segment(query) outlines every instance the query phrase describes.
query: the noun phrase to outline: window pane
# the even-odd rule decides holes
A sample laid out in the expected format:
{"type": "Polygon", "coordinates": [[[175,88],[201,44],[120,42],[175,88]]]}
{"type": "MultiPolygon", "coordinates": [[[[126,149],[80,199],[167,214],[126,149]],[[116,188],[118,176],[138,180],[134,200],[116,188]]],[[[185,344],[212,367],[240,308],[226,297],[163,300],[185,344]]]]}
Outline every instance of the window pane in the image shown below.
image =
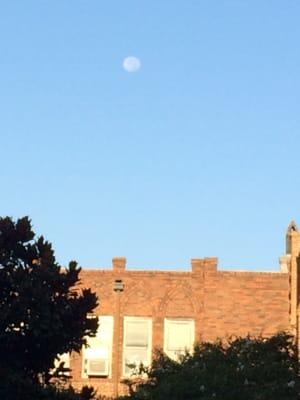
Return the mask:
{"type": "Polygon", "coordinates": [[[138,347],[139,346],[144,347],[148,346],[148,328],[149,326],[148,321],[126,321],[126,331],[125,346],[134,346],[138,347]]]}
{"type": "Polygon", "coordinates": [[[100,375],[102,371],[103,375],[111,373],[111,359],[112,351],[113,329],[113,317],[109,316],[100,316],[99,319],[99,324],[97,332],[95,337],[87,337],[87,344],[89,345],[84,348],[83,361],[83,377],[87,377],[89,372],[90,373],[97,370],[94,368],[97,363],[105,366],[105,371],[99,369],[97,373],[100,375]]]}
{"type": "Polygon", "coordinates": [[[110,343],[112,338],[112,317],[109,317],[105,316],[99,318],[99,324],[97,333],[97,337],[101,342],[110,343]]]}
{"type": "Polygon", "coordinates": [[[70,354],[68,353],[64,353],[60,355],[59,356],[59,360],[56,360],[55,363],[59,362],[58,363],[58,365],[62,362],[64,362],[64,368],[69,368],[70,366],[70,354]]]}
{"type": "Polygon", "coordinates": [[[133,364],[137,367],[142,363],[144,366],[148,365],[148,353],[147,348],[137,347],[138,348],[131,347],[127,347],[125,350],[124,358],[125,366],[125,374],[130,374],[132,371],[132,367],[129,367],[128,364],[133,364]]]}
{"type": "MultiPolygon", "coordinates": [[[[70,354],[68,353],[58,354],[58,359],[55,359],[54,364],[55,368],[58,368],[62,362],[64,363],[63,368],[70,368],[70,354]]],[[[64,374],[68,375],[69,374],[68,372],[64,372],[64,374]]]]}
{"type": "Polygon", "coordinates": [[[185,322],[170,322],[167,331],[167,350],[178,350],[191,349],[193,343],[192,332],[192,328],[191,323],[185,322]]]}
{"type": "Polygon", "coordinates": [[[109,358],[109,352],[110,354],[109,348],[102,346],[104,347],[91,347],[86,349],[85,353],[85,357],[89,359],[94,359],[98,358],[107,359],[109,358]]]}
{"type": "Polygon", "coordinates": [[[112,342],[113,326],[113,317],[103,316],[99,318],[99,324],[97,332],[95,337],[89,337],[87,341],[89,346],[88,348],[98,348],[107,347],[107,348],[111,347],[112,342]]]}
{"type": "Polygon", "coordinates": [[[96,348],[101,347],[101,339],[100,341],[99,337],[89,337],[87,341],[88,345],[87,348],[96,348]]]}
{"type": "Polygon", "coordinates": [[[152,327],[150,318],[138,317],[124,317],[124,337],[123,360],[123,374],[126,376],[130,376],[133,371],[132,369],[139,366],[141,363],[146,366],[148,366],[151,360],[151,341],[152,327]],[[130,368],[127,364],[136,365],[130,368]]]}

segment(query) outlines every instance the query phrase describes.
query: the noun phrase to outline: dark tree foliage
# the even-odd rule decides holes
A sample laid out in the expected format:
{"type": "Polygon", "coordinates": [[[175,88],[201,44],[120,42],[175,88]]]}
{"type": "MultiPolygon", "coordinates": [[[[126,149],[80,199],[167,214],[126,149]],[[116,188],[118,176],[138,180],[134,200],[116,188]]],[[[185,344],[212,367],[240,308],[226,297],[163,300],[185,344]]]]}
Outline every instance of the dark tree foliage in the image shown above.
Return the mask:
{"type": "Polygon", "coordinates": [[[163,400],[167,399],[178,400],[206,400],[210,399],[217,400],[293,400],[300,399],[299,364],[292,336],[282,333],[268,339],[260,338],[241,338],[233,339],[225,344],[220,341],[214,344],[203,343],[196,346],[193,354],[184,354],[177,363],[159,351],[150,369],[141,366],[139,372],[147,373],[149,379],[136,381],[132,380],[127,381],[131,394],[123,399],[146,400],[163,400]]]}
{"type": "Polygon", "coordinates": [[[86,317],[97,305],[97,296],[88,289],[80,291],[74,287],[79,281],[79,275],[80,269],[74,261],[70,262],[68,268],[62,268],[56,261],[51,244],[42,237],[36,238],[31,225],[31,221],[26,217],[13,221],[10,217],[0,218],[0,369],[0,385],[10,376],[17,376],[21,380],[47,384],[50,377],[49,371],[54,368],[54,361],[58,354],[73,351],[79,351],[85,342],[84,336],[93,336],[97,329],[97,320],[86,317]]]}
{"type": "Polygon", "coordinates": [[[32,382],[30,379],[21,377],[17,375],[15,376],[8,376],[6,380],[0,384],[0,399],[11,400],[91,400],[95,399],[95,391],[91,388],[87,387],[83,387],[81,391],[75,391],[71,386],[61,387],[54,385],[44,385],[32,382]]]}

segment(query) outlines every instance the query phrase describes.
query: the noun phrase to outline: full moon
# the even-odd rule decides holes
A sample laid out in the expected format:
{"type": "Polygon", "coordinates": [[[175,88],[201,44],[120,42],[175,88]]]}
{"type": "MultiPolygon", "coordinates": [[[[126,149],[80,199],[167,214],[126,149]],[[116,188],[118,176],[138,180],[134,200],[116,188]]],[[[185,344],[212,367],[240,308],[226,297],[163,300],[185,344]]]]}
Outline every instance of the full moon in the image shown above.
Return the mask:
{"type": "Polygon", "coordinates": [[[125,58],[123,62],[123,68],[128,72],[136,72],[140,69],[141,65],[141,63],[140,59],[134,56],[129,56],[125,58]]]}

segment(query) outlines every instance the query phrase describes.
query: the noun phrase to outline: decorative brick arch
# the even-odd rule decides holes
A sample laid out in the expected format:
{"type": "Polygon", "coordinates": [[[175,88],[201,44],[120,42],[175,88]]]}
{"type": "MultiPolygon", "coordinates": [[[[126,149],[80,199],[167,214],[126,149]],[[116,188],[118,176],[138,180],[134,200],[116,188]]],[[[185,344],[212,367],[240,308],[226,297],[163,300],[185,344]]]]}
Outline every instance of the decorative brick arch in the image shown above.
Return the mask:
{"type": "Polygon", "coordinates": [[[144,316],[148,316],[155,315],[155,308],[152,294],[149,288],[149,283],[148,283],[142,279],[135,283],[126,291],[124,291],[124,295],[123,300],[121,304],[121,310],[122,314],[126,314],[126,310],[130,310],[130,313],[137,315],[144,316]]]}
{"type": "Polygon", "coordinates": [[[158,307],[158,313],[162,316],[172,316],[176,317],[185,316],[196,316],[199,311],[199,306],[193,294],[192,287],[187,283],[180,282],[182,283],[174,283],[169,289],[161,301],[158,307]]]}

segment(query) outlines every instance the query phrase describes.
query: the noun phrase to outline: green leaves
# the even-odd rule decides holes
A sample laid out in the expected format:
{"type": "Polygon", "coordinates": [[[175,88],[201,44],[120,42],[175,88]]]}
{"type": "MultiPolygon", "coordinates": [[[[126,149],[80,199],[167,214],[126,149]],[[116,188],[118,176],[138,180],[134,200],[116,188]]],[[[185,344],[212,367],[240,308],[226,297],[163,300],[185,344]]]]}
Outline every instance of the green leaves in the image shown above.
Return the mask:
{"type": "Polygon", "coordinates": [[[59,354],[72,351],[79,351],[85,342],[84,336],[96,334],[97,322],[91,320],[86,317],[97,305],[96,295],[89,290],[79,291],[74,286],[78,283],[80,270],[76,262],[72,261],[67,268],[62,268],[56,261],[52,245],[42,237],[36,238],[32,228],[30,219],[26,217],[20,219],[15,222],[10,217],[0,218],[0,353],[6,356],[0,358],[0,372],[5,370],[5,375],[11,373],[33,382],[37,382],[43,377],[47,378],[49,370],[53,368],[55,357],[59,354]]]}
{"type": "Polygon", "coordinates": [[[148,374],[148,379],[140,382],[128,381],[131,392],[130,399],[141,400],[161,400],[165,399],[184,400],[212,399],[217,400],[294,400],[299,399],[300,387],[299,364],[292,336],[282,333],[270,338],[251,338],[251,337],[231,339],[226,344],[219,341],[215,343],[201,343],[196,346],[193,354],[186,354],[176,363],[161,352],[157,353],[151,368],[141,368],[148,374]]]}

